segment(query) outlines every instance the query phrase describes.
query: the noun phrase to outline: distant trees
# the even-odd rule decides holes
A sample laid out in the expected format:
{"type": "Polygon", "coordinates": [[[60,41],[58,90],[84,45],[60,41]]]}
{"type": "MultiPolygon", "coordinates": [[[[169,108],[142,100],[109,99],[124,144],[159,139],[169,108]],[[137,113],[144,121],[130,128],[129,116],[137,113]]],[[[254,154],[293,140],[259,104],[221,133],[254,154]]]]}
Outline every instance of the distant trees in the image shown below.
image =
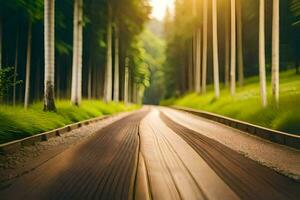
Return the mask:
{"type": "Polygon", "coordinates": [[[71,99],[72,104],[79,106],[82,98],[104,99],[107,103],[111,101],[113,97],[116,102],[120,100],[124,101],[126,96],[129,102],[135,101],[139,103],[144,90],[142,86],[148,78],[147,67],[144,63],[144,58],[132,51],[132,47],[139,43],[138,35],[142,32],[144,24],[149,19],[150,7],[148,1],[132,0],[111,1],[105,0],[66,0],[62,1],[48,0],[13,0],[0,2],[0,48],[1,66],[6,69],[10,66],[15,66],[13,72],[13,82],[18,83],[19,79],[24,80],[24,84],[12,84],[7,88],[7,96],[1,103],[23,104],[26,109],[32,100],[36,101],[40,99],[44,89],[44,111],[56,111],[54,97],[71,99]],[[128,58],[127,69],[128,87],[125,92],[125,58],[128,58]],[[134,95],[133,84],[136,91],[134,95]]]}
{"type": "MultiPolygon", "coordinates": [[[[194,21],[202,21],[202,37],[200,42],[202,42],[201,70],[201,93],[205,94],[207,83],[215,85],[215,96],[218,96],[218,83],[223,80],[225,87],[229,87],[231,95],[234,96],[236,92],[236,84],[243,87],[244,81],[244,77],[259,75],[261,103],[263,107],[267,105],[267,75],[271,75],[272,96],[275,102],[279,102],[279,66],[282,66],[282,70],[296,66],[297,72],[300,64],[300,56],[299,52],[300,38],[300,17],[299,0],[280,1],[276,0],[268,1],[262,0],[251,2],[242,0],[218,1],[209,1],[205,0],[201,1],[188,0],[186,1],[176,1],[175,8],[175,15],[173,21],[168,22],[167,39],[167,55],[165,75],[171,80],[171,75],[176,80],[166,83],[167,97],[182,95],[189,91],[188,87],[189,77],[187,73],[189,65],[187,61],[183,59],[187,54],[191,55],[193,52],[183,45],[195,40],[195,33],[189,30],[194,30],[194,21]],[[195,7],[195,3],[199,9],[196,16],[193,11],[195,7]],[[224,30],[224,34],[220,32],[218,34],[218,29],[224,30]],[[220,80],[216,78],[220,72],[220,80]]],[[[193,92],[199,93],[197,79],[197,69],[198,63],[196,58],[195,65],[195,87],[193,92]]]]}

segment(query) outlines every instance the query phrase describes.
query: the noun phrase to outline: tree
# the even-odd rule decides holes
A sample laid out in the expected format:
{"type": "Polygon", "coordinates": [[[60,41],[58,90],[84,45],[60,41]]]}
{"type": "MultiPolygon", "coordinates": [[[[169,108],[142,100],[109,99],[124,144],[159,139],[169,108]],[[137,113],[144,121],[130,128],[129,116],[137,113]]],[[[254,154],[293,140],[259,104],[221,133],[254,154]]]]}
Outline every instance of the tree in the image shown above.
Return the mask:
{"type": "Polygon", "coordinates": [[[227,87],[229,86],[230,78],[230,72],[229,74],[230,68],[230,13],[229,4],[227,0],[225,0],[223,1],[225,5],[224,6],[225,12],[224,10],[225,15],[224,20],[225,18],[225,79],[224,77],[225,83],[225,87],[227,87]]]}
{"type": "Polygon", "coordinates": [[[129,96],[128,98],[129,90],[129,72],[127,62],[128,64],[128,60],[126,57],[125,64],[126,62],[125,66],[125,70],[124,74],[125,72],[124,83],[124,103],[127,104],[129,103],[129,96]]]}
{"type": "Polygon", "coordinates": [[[279,98],[279,55],[279,29],[279,0],[273,0],[273,16],[272,35],[272,92],[273,98],[278,104],[279,98]]]}
{"type": "Polygon", "coordinates": [[[107,58],[106,56],[107,61],[105,73],[105,79],[104,94],[104,98],[105,102],[110,102],[112,98],[112,18],[112,9],[110,3],[108,3],[108,13],[107,32],[107,58]]]}
{"type": "Polygon", "coordinates": [[[237,47],[238,65],[238,80],[239,86],[242,86],[244,81],[244,69],[243,52],[243,34],[242,17],[242,0],[237,0],[236,5],[237,24],[237,41],[238,49],[237,47]]]}
{"type": "Polygon", "coordinates": [[[45,0],[44,5],[44,23],[45,29],[44,27],[45,57],[45,66],[44,97],[44,110],[47,111],[54,111],[56,110],[54,97],[54,67],[55,63],[54,56],[54,20],[55,4],[55,0],[45,0]]]}
{"type": "Polygon", "coordinates": [[[28,28],[27,49],[26,70],[26,73],[25,88],[24,107],[26,110],[28,107],[29,101],[30,83],[30,74],[31,56],[32,38],[32,22],[33,21],[29,20],[28,28]]]}
{"type": "Polygon", "coordinates": [[[203,42],[202,59],[202,93],[206,93],[206,89],[207,73],[207,41],[208,23],[208,4],[207,0],[203,0],[203,42]]]}
{"type": "Polygon", "coordinates": [[[32,43],[32,31],[33,23],[34,23],[42,19],[42,10],[43,8],[42,1],[38,0],[29,0],[25,1],[20,1],[15,3],[20,4],[20,8],[21,7],[25,8],[25,12],[24,12],[28,22],[27,42],[26,59],[26,70],[25,87],[24,104],[24,108],[27,109],[29,104],[30,90],[30,78],[31,71],[32,43]]]}
{"type": "Polygon", "coordinates": [[[115,33],[115,53],[114,60],[115,58],[114,69],[114,90],[113,97],[115,102],[118,102],[119,100],[119,77],[120,79],[119,72],[119,38],[118,23],[116,23],[114,27],[115,33]]]}
{"type": "Polygon", "coordinates": [[[235,0],[231,0],[231,59],[230,64],[231,62],[230,73],[230,91],[231,95],[233,95],[235,94],[236,84],[236,19],[235,8],[236,10],[235,0]]]}
{"type": "Polygon", "coordinates": [[[193,73],[193,68],[190,70],[193,75],[194,72],[194,76],[195,82],[194,80],[195,86],[195,88],[194,86],[196,92],[199,93],[201,92],[201,51],[201,30],[197,21],[198,20],[195,20],[197,16],[197,5],[196,0],[193,0],[193,13],[194,21],[196,21],[196,23],[193,31],[193,63],[195,67],[195,69],[193,73]]]}
{"type": "Polygon", "coordinates": [[[197,93],[200,93],[201,91],[201,30],[198,26],[196,33],[196,60],[195,81],[195,88],[197,93]]]}
{"type": "Polygon", "coordinates": [[[220,94],[219,81],[219,69],[218,50],[218,38],[217,19],[217,0],[212,0],[212,11],[213,29],[213,75],[214,81],[215,97],[218,98],[219,98],[220,94]]]}
{"type": "Polygon", "coordinates": [[[83,41],[82,40],[83,18],[83,4],[82,0],[74,0],[74,9],[73,30],[73,56],[72,77],[72,83],[71,100],[72,104],[77,105],[79,105],[81,101],[82,95],[81,91],[82,85],[82,50],[83,52],[82,45],[83,41]]]}
{"type": "Polygon", "coordinates": [[[260,91],[261,93],[262,105],[265,107],[267,104],[266,83],[265,61],[265,9],[264,0],[260,0],[259,9],[259,67],[260,87],[260,91]]]}
{"type": "Polygon", "coordinates": [[[17,25],[16,40],[16,42],[15,47],[16,45],[15,54],[14,70],[14,74],[13,83],[14,81],[13,90],[13,106],[17,105],[16,104],[16,82],[18,66],[18,60],[19,44],[19,29],[17,25]]]}
{"type": "Polygon", "coordinates": [[[0,17],[0,70],[2,67],[2,50],[3,46],[2,42],[3,38],[3,20],[1,14],[0,17]]]}

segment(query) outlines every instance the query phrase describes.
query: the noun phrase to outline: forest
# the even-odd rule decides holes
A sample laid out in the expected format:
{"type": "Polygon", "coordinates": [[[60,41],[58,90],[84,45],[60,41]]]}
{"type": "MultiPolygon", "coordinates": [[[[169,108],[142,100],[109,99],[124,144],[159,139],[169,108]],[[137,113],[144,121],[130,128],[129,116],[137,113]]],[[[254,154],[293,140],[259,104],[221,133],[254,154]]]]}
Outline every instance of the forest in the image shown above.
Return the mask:
{"type": "Polygon", "coordinates": [[[300,86],[299,71],[300,56],[299,52],[300,40],[300,0],[281,1],[277,0],[222,0],[200,1],[192,0],[180,1],[175,1],[175,11],[174,18],[167,16],[164,22],[167,46],[166,51],[166,60],[164,68],[165,73],[166,99],[160,103],[166,105],[174,105],[193,108],[212,112],[272,128],[298,134],[300,121],[299,110],[297,104],[300,98],[299,90],[300,86]]]}
{"type": "Polygon", "coordinates": [[[144,50],[139,36],[148,20],[151,9],[148,1],[132,0],[113,1],[99,0],[69,0],[63,1],[45,0],[0,0],[0,95],[1,141],[18,138],[55,128],[66,124],[101,115],[113,113],[135,108],[134,104],[141,104],[142,95],[145,88],[148,84],[148,74],[147,67],[144,63],[144,50]],[[51,113],[41,111],[57,111],[51,113]]]}
{"type": "MultiPolygon", "coordinates": [[[[59,99],[72,98],[72,103],[79,104],[82,96],[88,99],[105,97],[105,101],[124,99],[124,92],[125,66],[128,66],[129,92],[130,101],[136,101],[139,85],[145,84],[145,74],[140,57],[142,50],[136,37],[141,32],[150,12],[150,7],[146,1],[104,1],[100,0],[80,1],[49,1],[49,14],[54,16],[46,16],[46,1],[40,0],[25,0],[7,1],[1,0],[1,63],[2,69],[7,69],[1,73],[7,76],[6,83],[1,87],[3,102],[14,104],[24,102],[25,108],[32,102],[43,98],[43,92],[44,73],[49,73],[53,80],[55,97],[59,99]],[[44,55],[44,37],[46,33],[46,17],[50,17],[49,26],[55,32],[55,36],[48,35],[54,41],[54,49],[49,49],[54,55],[44,55]],[[43,65],[47,65],[47,58],[55,55],[55,69],[46,71],[43,65]],[[112,85],[119,86],[112,90],[112,85]]],[[[49,63],[51,69],[53,64],[51,59],[49,63]]]]}
{"type": "Polygon", "coordinates": [[[297,103],[300,98],[299,90],[300,86],[299,76],[300,54],[298,49],[300,45],[300,0],[281,1],[277,0],[175,0],[173,10],[167,8],[163,21],[151,18],[151,0],[65,0],[61,1],[49,0],[0,0],[0,135],[2,141],[20,138],[100,115],[135,109],[144,104],[188,107],[212,112],[291,133],[299,133],[299,115],[297,103]]]}

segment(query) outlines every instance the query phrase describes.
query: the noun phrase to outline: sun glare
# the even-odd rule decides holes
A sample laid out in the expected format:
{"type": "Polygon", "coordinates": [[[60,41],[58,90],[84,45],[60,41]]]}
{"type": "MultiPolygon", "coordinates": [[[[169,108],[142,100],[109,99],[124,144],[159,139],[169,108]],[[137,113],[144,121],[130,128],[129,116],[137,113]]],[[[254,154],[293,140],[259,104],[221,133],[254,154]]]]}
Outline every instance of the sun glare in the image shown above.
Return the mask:
{"type": "Polygon", "coordinates": [[[164,18],[166,11],[167,8],[169,8],[172,13],[174,6],[174,0],[151,0],[151,4],[153,8],[152,9],[152,15],[150,15],[154,18],[161,20],[164,18]]]}

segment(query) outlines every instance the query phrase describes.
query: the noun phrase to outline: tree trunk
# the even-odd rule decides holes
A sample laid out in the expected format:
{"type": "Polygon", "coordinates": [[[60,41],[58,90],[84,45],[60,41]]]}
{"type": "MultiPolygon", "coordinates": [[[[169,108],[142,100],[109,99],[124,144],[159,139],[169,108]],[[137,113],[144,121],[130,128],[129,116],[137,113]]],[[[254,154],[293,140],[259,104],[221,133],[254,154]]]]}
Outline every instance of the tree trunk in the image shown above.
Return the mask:
{"type": "Polygon", "coordinates": [[[79,43],[78,36],[78,26],[79,26],[78,22],[79,18],[78,13],[78,8],[79,0],[74,0],[74,5],[73,24],[73,51],[72,70],[72,76],[71,97],[71,101],[73,105],[77,105],[79,104],[77,95],[78,81],[77,79],[78,75],[78,41],[79,43]]]}
{"type": "Polygon", "coordinates": [[[60,99],[61,98],[60,93],[60,78],[59,73],[55,74],[57,75],[56,78],[56,99],[60,99]]]}
{"type": "Polygon", "coordinates": [[[196,61],[195,78],[195,89],[197,93],[200,93],[201,91],[201,28],[197,28],[196,41],[196,61]]]}
{"type": "Polygon", "coordinates": [[[238,80],[239,86],[243,86],[244,80],[244,70],[243,53],[243,38],[242,15],[242,2],[241,0],[237,0],[237,5],[236,9],[237,15],[237,34],[238,56],[238,80]]]}
{"type": "MultiPolygon", "coordinates": [[[[197,85],[198,80],[199,82],[199,77],[197,71],[198,71],[197,66],[198,53],[199,53],[197,49],[198,37],[197,33],[198,29],[197,28],[197,24],[195,24],[194,27],[193,31],[192,46],[192,55],[191,64],[189,70],[189,87],[190,91],[191,91],[195,90],[197,93],[200,92],[200,88],[199,90],[200,85],[201,84],[197,85]]],[[[193,16],[195,20],[197,16],[197,7],[196,0],[193,0],[193,16]]]]}
{"type": "Polygon", "coordinates": [[[223,1],[225,5],[224,7],[225,9],[225,80],[225,87],[227,87],[229,86],[230,78],[230,13],[229,3],[231,3],[227,1],[223,1]]]}
{"type": "Polygon", "coordinates": [[[114,93],[113,97],[115,102],[119,102],[119,32],[117,24],[115,26],[115,53],[114,60],[115,58],[114,69],[114,93]]]}
{"type": "Polygon", "coordinates": [[[25,88],[24,106],[25,109],[29,108],[28,107],[29,102],[30,88],[30,77],[31,59],[31,55],[32,37],[32,24],[31,20],[29,20],[28,29],[27,47],[27,51],[26,66],[26,71],[25,88]]]}
{"type": "Polygon", "coordinates": [[[203,69],[202,76],[202,92],[203,94],[206,93],[206,89],[207,73],[207,22],[208,15],[207,17],[208,9],[208,0],[203,0],[203,43],[202,60],[202,71],[203,69]]]}
{"type": "Polygon", "coordinates": [[[137,104],[137,85],[134,81],[133,79],[133,84],[132,91],[133,89],[132,94],[132,98],[131,98],[133,103],[136,104],[137,104]]]}
{"type": "Polygon", "coordinates": [[[280,35],[279,24],[280,19],[279,16],[280,16],[279,9],[279,0],[273,0],[273,14],[272,41],[272,95],[274,100],[278,103],[279,101],[279,56],[279,33],[280,35]]]}
{"type": "Polygon", "coordinates": [[[75,0],[74,3],[74,9],[73,30],[73,56],[72,77],[72,83],[71,100],[73,105],[79,105],[81,101],[82,95],[81,89],[82,87],[82,25],[83,27],[82,18],[83,9],[82,0],[75,0]]]}
{"type": "Polygon", "coordinates": [[[54,24],[55,0],[45,0],[44,9],[44,20],[45,20],[44,24],[45,28],[44,27],[45,57],[45,69],[44,98],[44,111],[54,111],[56,110],[54,98],[54,76],[55,66],[54,68],[55,62],[54,55],[55,51],[54,46],[54,36],[55,38],[54,29],[54,24]]]}
{"type": "Polygon", "coordinates": [[[259,11],[259,70],[260,84],[260,88],[262,103],[262,104],[265,108],[267,104],[266,83],[265,64],[265,9],[264,0],[260,0],[259,11]]]}
{"type": "Polygon", "coordinates": [[[41,78],[40,72],[41,62],[39,58],[36,65],[36,70],[35,79],[36,77],[35,84],[35,99],[39,101],[40,101],[40,76],[41,78]]]}
{"type": "Polygon", "coordinates": [[[107,61],[105,73],[105,81],[104,94],[104,98],[105,102],[110,102],[112,98],[112,21],[111,23],[112,12],[110,4],[108,4],[108,17],[107,36],[107,61]]]}
{"type": "Polygon", "coordinates": [[[2,54],[3,42],[2,44],[3,40],[3,18],[4,17],[0,16],[0,70],[2,67],[2,54]]]}
{"type": "Polygon", "coordinates": [[[14,69],[13,88],[13,106],[17,105],[16,104],[16,81],[18,66],[18,58],[19,42],[19,30],[17,27],[16,38],[16,43],[15,56],[14,69]]]}
{"type": "Polygon", "coordinates": [[[91,100],[92,98],[92,69],[91,58],[88,59],[90,59],[89,63],[88,74],[88,99],[91,100]]]}
{"type": "Polygon", "coordinates": [[[217,19],[217,0],[212,0],[212,12],[213,30],[213,67],[214,81],[215,97],[218,98],[219,98],[220,94],[219,81],[219,69],[218,50],[218,38],[217,19]]]}
{"type": "Polygon", "coordinates": [[[125,71],[124,84],[124,103],[127,104],[129,103],[128,95],[129,91],[129,86],[128,88],[129,80],[128,67],[126,63],[125,67],[125,71]]]}
{"type": "MultiPolygon", "coordinates": [[[[194,51],[191,55],[189,52],[188,57],[188,61],[187,59],[188,64],[187,66],[188,68],[187,70],[188,74],[188,78],[187,76],[188,80],[187,80],[188,82],[188,91],[191,92],[193,91],[193,67],[194,61],[193,63],[194,57],[195,55],[196,57],[196,53],[194,51]]],[[[193,43],[195,42],[191,41],[191,42],[192,43],[188,42],[188,49],[192,48],[193,50],[193,43]]],[[[196,40],[196,37],[195,38],[196,40]]]]}
{"type": "Polygon", "coordinates": [[[231,59],[230,64],[231,62],[230,73],[230,91],[231,95],[233,95],[235,94],[236,86],[236,16],[235,11],[236,9],[235,0],[231,0],[231,59]]]}
{"type": "Polygon", "coordinates": [[[83,45],[83,0],[79,0],[78,9],[78,72],[77,76],[78,86],[77,90],[78,104],[80,104],[82,100],[82,71],[83,45]]]}

